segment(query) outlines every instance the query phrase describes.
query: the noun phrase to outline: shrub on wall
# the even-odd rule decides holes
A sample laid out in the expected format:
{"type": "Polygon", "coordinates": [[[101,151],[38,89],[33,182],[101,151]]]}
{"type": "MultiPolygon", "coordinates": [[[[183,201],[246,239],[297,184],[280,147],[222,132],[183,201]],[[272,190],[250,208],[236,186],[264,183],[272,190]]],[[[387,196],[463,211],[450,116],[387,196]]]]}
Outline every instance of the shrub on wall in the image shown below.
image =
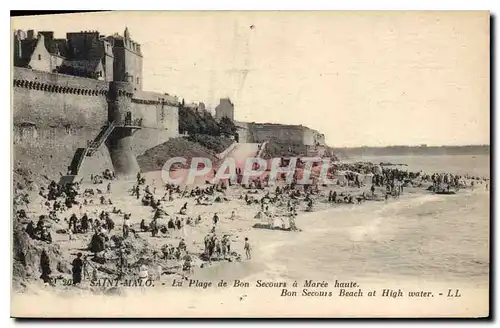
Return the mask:
{"type": "Polygon", "coordinates": [[[237,133],[237,128],[233,121],[227,117],[225,115],[221,120],[219,124],[221,133],[227,136],[236,135],[237,133]]]}
{"type": "Polygon", "coordinates": [[[306,146],[298,143],[289,142],[285,142],[281,140],[276,139],[272,138],[274,139],[269,140],[267,144],[263,154],[263,158],[268,159],[279,157],[298,156],[305,156],[307,151],[306,146]]]}
{"type": "Polygon", "coordinates": [[[207,148],[216,152],[217,153],[221,153],[229,147],[229,146],[235,141],[229,138],[221,136],[219,137],[203,134],[198,134],[194,135],[190,135],[188,140],[195,142],[207,148]]]}
{"type": "Polygon", "coordinates": [[[201,129],[196,116],[194,112],[190,109],[181,107],[180,105],[179,110],[179,131],[180,133],[184,133],[186,132],[190,134],[194,134],[199,133],[201,129]]]}
{"type": "Polygon", "coordinates": [[[218,136],[222,133],[229,135],[234,135],[236,132],[236,128],[233,122],[229,120],[230,123],[224,122],[218,123],[210,113],[205,111],[199,112],[194,109],[185,107],[181,104],[179,107],[179,130],[180,134],[187,133],[190,135],[201,134],[213,136],[218,136]]]}
{"type": "MultiPolygon", "coordinates": [[[[142,155],[137,156],[137,159],[142,172],[145,172],[161,170],[168,159],[179,156],[184,157],[187,161],[185,168],[190,166],[191,159],[194,157],[202,157],[210,159],[214,165],[218,164],[218,160],[215,152],[197,143],[187,140],[184,138],[173,138],[164,143],[149,149],[142,155]]],[[[174,167],[184,167],[179,164],[175,164],[174,167]]]]}

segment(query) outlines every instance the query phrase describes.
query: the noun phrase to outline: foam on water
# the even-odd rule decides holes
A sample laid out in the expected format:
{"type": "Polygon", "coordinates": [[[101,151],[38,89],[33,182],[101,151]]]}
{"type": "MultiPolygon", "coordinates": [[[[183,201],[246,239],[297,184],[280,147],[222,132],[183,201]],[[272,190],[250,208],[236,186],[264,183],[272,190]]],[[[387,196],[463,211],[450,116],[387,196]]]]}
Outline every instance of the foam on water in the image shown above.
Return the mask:
{"type": "Polygon", "coordinates": [[[487,285],[489,272],[489,195],[480,191],[472,193],[466,192],[452,196],[430,195],[422,195],[387,203],[369,204],[365,206],[338,208],[312,214],[300,220],[300,227],[305,229],[304,234],[273,250],[272,261],[267,272],[270,276],[294,279],[331,279],[339,276],[351,279],[374,280],[401,279],[423,279],[429,281],[455,281],[467,283],[473,282],[479,285],[487,285]]]}

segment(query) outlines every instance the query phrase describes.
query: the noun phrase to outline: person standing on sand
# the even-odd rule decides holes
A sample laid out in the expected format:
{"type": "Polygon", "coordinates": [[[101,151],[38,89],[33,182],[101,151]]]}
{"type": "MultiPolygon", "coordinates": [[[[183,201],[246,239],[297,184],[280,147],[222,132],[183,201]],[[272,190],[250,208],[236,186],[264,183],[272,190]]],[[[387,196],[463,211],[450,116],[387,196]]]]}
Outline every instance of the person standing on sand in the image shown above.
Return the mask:
{"type": "Polygon", "coordinates": [[[82,279],[82,274],[81,276],[83,266],[83,262],[81,258],[82,257],[82,253],[80,251],[77,255],[77,258],[74,259],[72,263],[72,279],[73,285],[79,284],[80,283],[82,279]]]}
{"type": "Polygon", "coordinates": [[[128,238],[130,225],[130,214],[124,214],[123,231],[123,238],[126,239],[128,238]]]}
{"type": "Polygon", "coordinates": [[[204,239],[204,244],[205,248],[204,249],[204,254],[209,254],[209,248],[210,240],[210,236],[211,235],[207,234],[204,239]]]}
{"type": "Polygon", "coordinates": [[[156,237],[158,233],[159,230],[158,225],[157,218],[154,218],[150,224],[150,228],[152,235],[152,237],[156,237]]]}
{"type": "Polygon", "coordinates": [[[148,269],[146,266],[147,265],[141,265],[138,275],[139,279],[142,283],[144,283],[148,280],[149,276],[148,269]]]}
{"type": "Polygon", "coordinates": [[[247,237],[245,237],[245,243],[244,247],[246,254],[247,260],[250,260],[251,258],[251,247],[250,245],[247,237]]]}
{"type": "Polygon", "coordinates": [[[40,268],[41,274],[40,278],[47,284],[52,284],[52,280],[50,276],[51,272],[50,265],[50,260],[45,250],[45,248],[42,252],[40,259],[40,268]]]}
{"type": "Polygon", "coordinates": [[[183,237],[187,237],[187,233],[186,226],[187,225],[184,221],[184,218],[182,218],[181,221],[182,235],[183,237]]]}
{"type": "Polygon", "coordinates": [[[231,243],[228,235],[225,235],[226,247],[228,255],[230,255],[231,251],[231,243]]]}

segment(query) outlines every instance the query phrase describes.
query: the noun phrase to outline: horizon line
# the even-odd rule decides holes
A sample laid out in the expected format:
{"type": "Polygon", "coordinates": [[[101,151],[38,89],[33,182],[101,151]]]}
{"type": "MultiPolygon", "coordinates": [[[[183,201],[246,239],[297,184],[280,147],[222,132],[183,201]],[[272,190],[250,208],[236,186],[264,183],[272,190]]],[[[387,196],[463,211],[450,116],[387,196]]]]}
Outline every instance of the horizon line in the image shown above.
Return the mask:
{"type": "Polygon", "coordinates": [[[381,145],[373,146],[368,145],[354,146],[329,146],[330,148],[337,149],[341,149],[366,148],[381,148],[402,147],[423,148],[433,148],[454,147],[490,147],[490,144],[474,144],[452,145],[447,144],[439,145],[432,145],[423,144],[419,145],[389,145],[379,146],[381,145]]]}

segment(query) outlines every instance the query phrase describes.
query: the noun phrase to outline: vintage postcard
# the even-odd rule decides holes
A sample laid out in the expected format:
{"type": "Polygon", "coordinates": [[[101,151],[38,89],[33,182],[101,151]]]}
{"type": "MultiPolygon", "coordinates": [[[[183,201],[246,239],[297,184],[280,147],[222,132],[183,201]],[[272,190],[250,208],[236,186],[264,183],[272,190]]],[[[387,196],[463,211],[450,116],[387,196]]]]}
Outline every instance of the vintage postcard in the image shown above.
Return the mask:
{"type": "Polygon", "coordinates": [[[242,318],[310,318],[489,317],[490,240],[490,14],[486,11],[333,11],[123,12],[119,11],[12,17],[12,165],[13,183],[11,316],[15,317],[242,318]]]}

